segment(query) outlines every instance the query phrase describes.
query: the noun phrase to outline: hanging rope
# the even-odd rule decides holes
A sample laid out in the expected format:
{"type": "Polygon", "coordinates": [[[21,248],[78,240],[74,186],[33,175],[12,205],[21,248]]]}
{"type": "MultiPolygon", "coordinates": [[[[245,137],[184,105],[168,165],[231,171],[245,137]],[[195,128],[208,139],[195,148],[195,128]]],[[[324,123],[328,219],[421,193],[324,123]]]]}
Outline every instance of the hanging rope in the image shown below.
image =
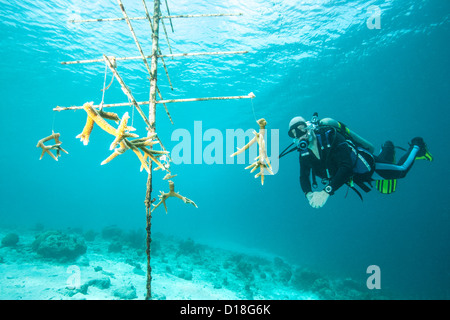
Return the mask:
{"type": "Polygon", "coordinates": [[[56,114],[54,111],[53,113],[52,128],[52,133],[56,132],[54,131],[55,123],[56,114]]]}
{"type": "Polygon", "coordinates": [[[110,82],[107,87],[106,84],[107,73],[108,67],[106,63],[105,62],[104,80],[102,92],[102,99],[100,105],[100,110],[104,109],[103,108],[105,93],[105,91],[109,89],[109,88],[112,84],[114,79],[114,74],[113,74],[110,82]]]}
{"type": "Polygon", "coordinates": [[[105,88],[106,84],[107,70],[107,64],[105,63],[104,79],[102,93],[102,97],[100,105],[100,110],[104,109],[103,108],[104,98],[106,89],[105,88]]]}
{"type": "MultiPolygon", "coordinates": [[[[107,63],[105,63],[104,79],[102,93],[102,97],[100,105],[100,111],[104,110],[103,109],[104,99],[106,90],[108,90],[112,84],[115,77],[113,72],[112,77],[110,82],[106,87],[106,83],[108,67],[107,63]]],[[[135,108],[132,102],[128,96],[127,94],[128,99],[128,103],[131,105],[132,109],[131,123],[131,127],[133,127],[134,121],[134,110],[135,108]]],[[[115,68],[115,66],[113,63],[113,67],[115,68]]]]}
{"type": "Polygon", "coordinates": [[[128,97],[128,102],[130,103],[132,110],[131,123],[131,127],[134,127],[134,115],[135,107],[129,98],[128,97]]]}
{"type": "Polygon", "coordinates": [[[110,82],[106,88],[105,89],[105,90],[109,89],[109,88],[112,84],[114,79],[114,75],[113,74],[110,82]]]}
{"type": "Polygon", "coordinates": [[[253,100],[253,96],[251,99],[252,110],[255,121],[257,122],[257,118],[255,112],[253,100]]]}

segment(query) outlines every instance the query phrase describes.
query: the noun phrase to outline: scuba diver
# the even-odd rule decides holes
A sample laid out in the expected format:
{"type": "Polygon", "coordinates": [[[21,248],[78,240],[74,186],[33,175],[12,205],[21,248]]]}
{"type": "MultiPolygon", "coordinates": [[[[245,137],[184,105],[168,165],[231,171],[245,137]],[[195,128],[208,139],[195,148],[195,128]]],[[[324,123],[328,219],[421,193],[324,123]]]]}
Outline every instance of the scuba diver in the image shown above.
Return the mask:
{"type": "Polygon", "coordinates": [[[376,181],[376,187],[381,193],[388,194],[396,191],[397,179],[404,178],[411,168],[416,159],[434,160],[425,143],[421,137],[413,138],[408,150],[395,146],[390,140],[385,142],[379,155],[375,157],[373,145],[352,131],[342,123],[330,118],[319,120],[316,112],[311,121],[306,121],[302,116],[295,117],[290,121],[288,135],[295,141],[280,154],[280,158],[296,149],[299,153],[300,167],[300,185],[310,205],[314,208],[320,208],[324,206],[330,196],[345,184],[355,191],[362,200],[361,193],[355,188],[355,184],[366,192],[371,191],[372,181],[376,181]],[[395,147],[406,151],[397,164],[395,164],[395,147]],[[321,178],[323,190],[318,191],[317,177],[321,178]]]}

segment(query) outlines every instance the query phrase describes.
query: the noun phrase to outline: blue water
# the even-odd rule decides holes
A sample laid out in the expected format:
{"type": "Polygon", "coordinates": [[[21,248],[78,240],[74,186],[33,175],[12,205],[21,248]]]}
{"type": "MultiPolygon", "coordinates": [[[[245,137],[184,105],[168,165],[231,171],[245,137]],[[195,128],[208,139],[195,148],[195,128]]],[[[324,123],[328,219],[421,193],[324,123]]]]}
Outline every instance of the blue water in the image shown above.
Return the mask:
{"type": "MultiPolygon", "coordinates": [[[[178,143],[170,138],[175,129],[187,129],[194,136],[194,121],[202,121],[202,130],[218,129],[225,135],[225,129],[258,129],[255,120],[263,117],[268,121],[267,129],[280,129],[280,150],[291,142],[286,133],[289,120],[298,114],[308,118],[316,111],[322,116],[338,119],[378,147],[388,138],[404,148],[414,136],[423,136],[435,158],[435,162],[418,161],[392,196],[381,195],[375,190],[364,196],[364,202],[343,187],[319,210],[310,207],[300,190],[298,157],[293,154],[281,159],[278,174],[266,178],[264,186],[239,164],[181,164],[172,166],[176,190],[196,202],[198,209],[173,199],[169,200],[167,216],[160,207],[153,215],[151,230],[212,244],[230,243],[279,255],[292,262],[309,266],[322,272],[365,282],[369,264],[381,267],[381,288],[401,298],[449,298],[450,276],[450,224],[448,186],[450,155],[446,141],[450,135],[449,117],[450,67],[450,2],[441,0],[405,1],[280,1],[170,0],[171,14],[242,12],[242,17],[173,19],[174,34],[166,23],[173,53],[248,50],[246,55],[165,58],[174,89],[170,89],[163,67],[158,68],[159,84],[164,99],[256,94],[254,99],[167,104],[175,124],[170,123],[161,105],[157,109],[157,132],[169,151],[178,143]],[[372,13],[367,10],[372,4],[380,8],[380,29],[369,29],[366,23],[372,13]]],[[[102,53],[119,57],[139,55],[125,22],[71,24],[68,19],[122,17],[115,0],[85,1],[0,1],[0,44],[1,132],[0,226],[29,227],[39,223],[51,228],[67,227],[98,228],[113,224],[126,228],[145,228],[145,187],[147,174],[139,171],[139,163],[134,155],[126,153],[104,166],[99,165],[110,153],[111,136],[95,127],[87,147],[74,137],[82,131],[87,116],[83,110],[54,112],[56,106],[81,105],[88,101],[101,102],[105,64],[61,65],[61,61],[101,58],[102,53]],[[38,140],[51,134],[52,130],[61,133],[62,146],[68,151],[57,162],[46,156],[39,162],[40,151],[35,147],[38,140]]],[[[141,61],[118,62],[118,70],[138,101],[148,100],[149,88],[146,70],[141,61]]],[[[133,21],[133,26],[146,54],[151,54],[151,40],[147,21],[133,21]]],[[[105,103],[127,102],[116,80],[105,95],[105,103]]],[[[130,16],[143,16],[141,1],[123,1],[130,16]]],[[[168,187],[161,172],[155,172],[153,197],[168,187]]],[[[132,123],[140,136],[145,136],[145,125],[136,112],[132,123]]],[[[160,43],[162,52],[168,54],[168,48],[161,28],[160,43]]],[[[120,114],[132,112],[130,106],[111,110],[120,114]]],[[[203,149],[210,143],[205,141],[198,147],[203,149]]]]}

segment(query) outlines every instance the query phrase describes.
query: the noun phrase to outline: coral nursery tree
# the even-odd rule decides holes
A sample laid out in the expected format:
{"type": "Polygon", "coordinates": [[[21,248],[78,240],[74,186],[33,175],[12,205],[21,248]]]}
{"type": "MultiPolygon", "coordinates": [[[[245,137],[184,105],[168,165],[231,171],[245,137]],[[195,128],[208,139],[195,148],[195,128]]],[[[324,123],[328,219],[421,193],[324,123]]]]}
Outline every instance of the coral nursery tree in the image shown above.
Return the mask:
{"type": "MultiPolygon", "coordinates": [[[[147,272],[146,299],[152,299],[151,282],[151,229],[153,180],[152,171],[155,164],[155,170],[160,169],[168,172],[164,179],[170,179],[174,177],[170,171],[170,155],[160,139],[156,131],[156,104],[163,104],[169,119],[173,123],[166,104],[170,103],[181,102],[254,98],[253,93],[242,96],[210,97],[164,100],[158,87],[158,79],[157,75],[158,63],[162,63],[171,88],[173,90],[164,57],[189,57],[224,54],[242,54],[248,51],[241,51],[186,53],[173,54],[171,48],[164,21],[169,21],[173,33],[172,19],[182,18],[215,17],[242,15],[241,13],[178,15],[170,15],[169,7],[166,0],[165,4],[167,15],[162,16],[160,0],[153,0],[153,17],[150,17],[146,2],[142,0],[143,17],[129,17],[121,0],[116,0],[123,17],[117,18],[105,18],[78,20],[70,20],[71,23],[82,23],[112,21],[125,21],[129,29],[140,54],[138,57],[119,57],[103,54],[102,58],[97,59],[62,62],[62,64],[105,63],[121,86],[128,99],[129,103],[104,104],[102,100],[99,106],[92,103],[86,103],[82,106],[62,107],[55,107],[53,111],[84,109],[87,114],[87,121],[82,133],[78,136],[86,145],[89,141],[89,135],[95,124],[115,137],[110,147],[113,153],[101,163],[106,163],[130,149],[136,154],[141,163],[141,170],[145,169],[148,173],[146,185],[145,207],[146,213],[146,238],[147,272]],[[117,71],[117,64],[127,60],[142,60],[149,75],[150,83],[150,90],[149,101],[137,102],[124,80],[117,71]],[[131,132],[135,129],[128,125],[128,111],[121,117],[111,112],[103,111],[106,107],[130,106],[136,109],[146,124],[147,137],[141,138],[131,132]],[[151,55],[145,55],[132,26],[132,20],[148,20],[152,37],[151,55]],[[162,54],[159,44],[160,28],[162,23],[170,54],[162,54]],[[119,123],[117,129],[105,120],[112,120],[119,123]],[[148,116],[140,107],[148,105],[148,116]],[[155,150],[154,145],[159,145],[162,150],[155,150]]],[[[61,151],[67,152],[60,147],[59,133],[40,140],[37,146],[43,149],[42,154],[49,153],[56,161],[61,151]],[[55,139],[55,145],[45,146],[44,142],[55,139]],[[57,150],[56,158],[50,151],[57,150]]],[[[153,210],[162,203],[166,206],[164,201],[169,197],[176,197],[187,203],[196,204],[191,200],[174,192],[174,183],[169,181],[170,191],[159,195],[160,202],[154,206],[153,210]]],[[[107,90],[104,85],[103,91],[107,90]]]]}

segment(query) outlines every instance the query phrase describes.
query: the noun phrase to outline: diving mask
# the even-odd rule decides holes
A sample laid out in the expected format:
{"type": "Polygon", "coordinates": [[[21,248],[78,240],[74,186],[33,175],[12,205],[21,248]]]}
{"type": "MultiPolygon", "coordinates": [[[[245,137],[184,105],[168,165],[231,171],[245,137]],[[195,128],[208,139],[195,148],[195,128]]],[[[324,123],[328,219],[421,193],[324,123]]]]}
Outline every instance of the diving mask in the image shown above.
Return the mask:
{"type": "Polygon", "coordinates": [[[299,126],[293,127],[291,129],[290,136],[297,139],[301,139],[302,137],[306,135],[310,135],[310,130],[313,130],[314,128],[313,124],[310,123],[312,122],[306,121],[308,122],[303,122],[298,125],[299,126]]]}
{"type": "Polygon", "coordinates": [[[293,140],[299,150],[306,150],[308,147],[313,138],[311,131],[314,130],[315,126],[314,124],[308,121],[302,125],[295,128],[293,133],[295,137],[293,140]]]}

